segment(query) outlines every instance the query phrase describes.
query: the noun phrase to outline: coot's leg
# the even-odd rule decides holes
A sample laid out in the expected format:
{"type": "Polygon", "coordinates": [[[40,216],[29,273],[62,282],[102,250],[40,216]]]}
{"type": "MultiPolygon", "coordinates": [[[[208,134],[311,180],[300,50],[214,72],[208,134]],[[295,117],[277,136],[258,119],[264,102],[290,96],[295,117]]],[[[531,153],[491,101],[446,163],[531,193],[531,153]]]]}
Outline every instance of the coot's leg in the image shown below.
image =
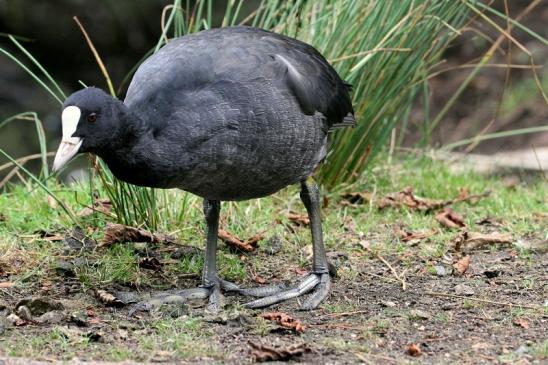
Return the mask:
{"type": "MultiPolygon", "coordinates": [[[[312,272],[302,282],[292,289],[287,290],[283,290],[245,304],[247,308],[259,308],[264,307],[299,296],[314,290],[311,296],[305,300],[301,307],[302,310],[310,310],[316,308],[328,295],[330,288],[330,278],[323,240],[320,212],[320,193],[317,185],[311,177],[308,180],[301,182],[301,192],[300,196],[307,210],[309,217],[312,237],[313,251],[313,265],[312,272]]],[[[239,293],[255,296],[264,296],[257,292],[260,288],[240,289],[239,293]]]]}
{"type": "Polygon", "coordinates": [[[203,271],[201,288],[188,289],[158,293],[150,298],[135,305],[130,311],[130,313],[137,311],[147,311],[168,303],[181,303],[188,299],[201,298],[209,298],[208,310],[216,312],[222,307],[222,301],[221,286],[229,290],[237,286],[227,281],[220,280],[217,273],[216,258],[219,216],[220,208],[220,201],[204,199],[203,208],[207,227],[205,261],[203,271]]]}

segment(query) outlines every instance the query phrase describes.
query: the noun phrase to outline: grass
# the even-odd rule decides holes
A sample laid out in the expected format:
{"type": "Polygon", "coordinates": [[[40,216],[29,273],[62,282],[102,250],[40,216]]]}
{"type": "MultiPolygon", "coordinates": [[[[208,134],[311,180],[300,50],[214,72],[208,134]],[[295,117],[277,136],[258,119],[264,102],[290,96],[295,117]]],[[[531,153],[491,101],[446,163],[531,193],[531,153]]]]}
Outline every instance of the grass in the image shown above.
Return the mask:
{"type": "MultiPolygon", "coordinates": [[[[354,103],[360,123],[354,133],[344,132],[336,137],[335,150],[319,176],[326,186],[354,180],[364,169],[373,156],[380,151],[392,128],[411,105],[413,94],[418,82],[438,60],[441,52],[458,33],[456,29],[463,24],[466,14],[466,6],[459,2],[416,0],[406,0],[402,3],[382,4],[372,0],[366,2],[342,0],[281,2],[277,0],[263,0],[251,14],[241,13],[244,1],[228,1],[221,24],[226,27],[241,22],[296,37],[317,47],[335,66],[343,78],[354,85],[354,103]],[[408,108],[400,108],[403,102],[408,108]]],[[[185,215],[184,205],[172,205],[187,198],[178,194],[161,195],[156,190],[132,186],[116,180],[100,160],[93,163],[104,189],[108,193],[119,221],[131,225],[142,225],[153,230],[164,227],[161,217],[185,215]]],[[[212,16],[213,0],[190,1],[174,0],[172,7],[167,7],[161,33],[154,52],[172,37],[211,28],[215,22],[212,16]]],[[[0,52],[23,68],[32,78],[61,103],[66,96],[52,75],[12,36],[8,36],[11,42],[32,65],[35,71],[28,67],[20,58],[1,47],[0,52]]],[[[115,88],[97,50],[82,24],[75,18],[113,96],[115,88]]],[[[46,155],[42,150],[44,175],[47,179],[46,155]]]]}
{"type": "MultiPolygon", "coordinates": [[[[438,199],[450,199],[458,195],[458,189],[463,187],[476,194],[491,189],[491,195],[474,205],[459,203],[454,206],[455,211],[461,214],[470,230],[482,230],[476,223],[485,217],[495,217],[502,223],[498,229],[502,232],[511,232],[516,239],[527,239],[528,235],[545,230],[544,222],[533,214],[545,211],[546,187],[541,181],[524,184],[508,189],[498,177],[485,178],[472,172],[455,174],[440,163],[422,157],[400,160],[392,165],[378,169],[349,188],[349,190],[373,192],[373,200],[377,201],[387,193],[397,191],[409,186],[414,187],[416,195],[438,199]]],[[[419,254],[426,260],[439,258],[446,253],[456,232],[451,230],[441,230],[431,214],[418,213],[405,209],[388,209],[381,211],[369,204],[353,206],[341,205],[338,192],[326,194],[330,204],[323,212],[326,245],[328,250],[345,251],[351,254],[357,249],[351,242],[345,242],[343,226],[352,222],[353,230],[370,242],[371,250],[385,254],[402,254],[413,248],[400,239],[395,228],[413,231],[438,229],[439,233],[419,245],[419,254]]],[[[44,190],[19,185],[13,187],[11,193],[0,195],[0,208],[6,220],[0,223],[0,264],[17,256],[21,262],[19,276],[29,275],[29,269],[36,275],[48,271],[48,265],[35,265],[42,260],[52,263],[52,258],[61,253],[60,244],[41,239],[40,232],[62,232],[69,223],[59,209],[50,207],[44,190]]],[[[239,203],[224,203],[221,211],[222,227],[243,238],[250,237],[259,232],[265,232],[266,238],[262,244],[275,235],[283,241],[283,251],[293,252],[291,261],[302,268],[308,266],[301,250],[310,243],[308,229],[296,228],[294,234],[284,227],[292,225],[284,216],[289,209],[302,213],[306,213],[299,200],[297,187],[291,187],[271,197],[239,203]],[[272,224],[279,219],[283,224],[272,224]]],[[[81,281],[88,286],[111,284],[146,286],[153,284],[148,271],[138,267],[139,255],[132,244],[114,246],[85,254],[93,263],[79,271],[81,281]]],[[[199,200],[191,196],[186,220],[170,221],[167,227],[184,244],[202,247],[204,224],[199,200]]],[[[246,270],[251,266],[261,269],[261,261],[251,255],[243,261],[240,254],[222,248],[219,262],[221,274],[228,279],[238,281],[246,279],[246,270]]],[[[78,212],[88,200],[85,186],[73,185],[73,191],[58,190],[71,210],[78,212]]],[[[198,256],[167,264],[165,270],[174,273],[200,273],[203,257],[198,256]]],[[[82,220],[93,238],[100,240],[106,216],[98,215],[82,220]]],[[[170,252],[165,252],[163,259],[168,260],[170,252]]]]}
{"type": "Polygon", "coordinates": [[[135,331],[119,328],[117,336],[128,336],[136,345],[130,349],[120,346],[109,347],[104,354],[101,343],[103,334],[87,330],[82,330],[66,327],[54,327],[44,333],[37,333],[28,337],[23,341],[17,337],[7,339],[3,344],[8,356],[17,357],[27,357],[32,353],[34,358],[50,358],[52,354],[57,354],[59,361],[69,361],[76,357],[87,360],[101,358],[110,361],[122,361],[130,359],[144,362],[157,361],[166,358],[175,357],[181,359],[206,358],[220,358],[223,354],[207,341],[210,332],[204,327],[203,323],[191,318],[179,318],[174,320],[158,320],[151,323],[147,331],[135,331]]]}
{"type": "MultiPolygon", "coordinates": [[[[58,260],[80,260],[74,282],[84,293],[91,288],[150,291],[198,285],[203,259],[201,254],[177,260],[169,258],[174,246],[146,247],[145,251],[158,252],[164,264],[161,273],[138,266],[144,250],[137,244],[119,244],[90,251],[66,253],[63,242],[49,241],[40,237],[40,230],[62,234],[69,224],[65,215],[48,205],[46,192],[31,186],[18,185],[0,197],[0,208],[5,218],[0,223],[0,274],[3,280],[12,281],[18,291],[39,292],[43,286],[59,285],[68,280],[54,270],[58,260]]],[[[528,239],[545,229],[545,222],[535,219],[535,213],[545,212],[546,186],[541,180],[534,180],[511,188],[505,187],[499,177],[484,177],[471,172],[454,174],[443,164],[424,156],[393,158],[391,164],[376,168],[373,174],[365,176],[348,189],[358,191],[371,191],[376,201],[387,193],[413,186],[418,195],[431,198],[446,199],[456,196],[459,188],[465,187],[475,193],[490,189],[493,194],[475,204],[459,203],[452,208],[464,216],[470,230],[484,230],[475,222],[487,216],[494,216],[501,224],[498,230],[512,233],[516,239],[528,239]]],[[[118,329],[105,335],[108,340],[99,343],[90,340],[89,329],[67,334],[65,327],[56,327],[20,338],[18,331],[10,331],[0,339],[0,344],[6,355],[69,359],[75,356],[115,361],[148,361],[159,358],[193,360],[204,356],[222,359],[227,355],[212,339],[215,335],[201,318],[184,315],[175,319],[153,319],[143,327],[127,321],[126,317],[116,317],[108,323],[116,323],[118,329]],[[128,345],[132,350],[122,347],[120,343],[128,345]]],[[[451,243],[457,232],[441,229],[432,215],[401,209],[379,211],[374,205],[343,206],[338,191],[325,194],[330,203],[322,209],[326,244],[330,251],[344,252],[359,262],[375,260],[374,253],[382,255],[390,261],[400,260],[400,270],[422,261],[427,268],[451,251],[451,243]],[[401,242],[395,228],[411,230],[439,230],[438,234],[415,245],[401,242]],[[366,252],[359,245],[364,240],[369,242],[370,251],[366,252]]],[[[223,204],[221,226],[245,238],[264,231],[267,239],[275,235],[283,242],[281,255],[284,271],[280,273],[282,279],[292,275],[292,268],[309,268],[302,251],[310,242],[308,228],[287,229],[291,224],[284,216],[289,209],[303,213],[304,209],[299,202],[297,187],[291,187],[265,199],[223,204]],[[274,224],[277,219],[283,224],[274,224]]],[[[265,273],[273,268],[266,266],[265,254],[237,254],[221,244],[219,255],[220,276],[248,286],[253,284],[254,273],[265,273]]],[[[199,199],[191,197],[186,220],[170,223],[169,230],[174,233],[182,244],[203,248],[203,219],[199,199]]],[[[397,308],[388,308],[368,322],[371,328],[360,335],[363,341],[382,341],[376,334],[394,330],[385,317],[391,311],[397,318],[404,319],[397,308]]],[[[61,195],[69,207],[76,212],[88,201],[87,186],[73,185],[70,193],[52,184],[50,188],[61,195]]],[[[323,344],[334,351],[350,350],[359,353],[369,353],[371,345],[329,337],[323,344]]],[[[84,230],[92,237],[100,241],[107,216],[97,215],[82,219],[84,230]]],[[[363,306],[347,300],[333,301],[324,308],[328,314],[360,310],[363,306]]],[[[343,282],[357,279],[353,265],[339,268],[339,280],[343,282]]],[[[270,324],[258,319],[251,328],[255,335],[264,336],[269,333],[270,324]]],[[[506,313],[499,325],[512,326],[511,319],[526,313],[534,319],[534,313],[514,310],[506,313]]],[[[473,313],[488,306],[464,299],[459,306],[473,313]]],[[[522,281],[523,290],[539,286],[526,275],[522,281]]],[[[444,324],[449,318],[432,313],[434,322],[444,324]]],[[[540,358],[543,350],[540,342],[535,348],[540,358]]],[[[528,259],[526,250],[522,256],[528,259]]]]}

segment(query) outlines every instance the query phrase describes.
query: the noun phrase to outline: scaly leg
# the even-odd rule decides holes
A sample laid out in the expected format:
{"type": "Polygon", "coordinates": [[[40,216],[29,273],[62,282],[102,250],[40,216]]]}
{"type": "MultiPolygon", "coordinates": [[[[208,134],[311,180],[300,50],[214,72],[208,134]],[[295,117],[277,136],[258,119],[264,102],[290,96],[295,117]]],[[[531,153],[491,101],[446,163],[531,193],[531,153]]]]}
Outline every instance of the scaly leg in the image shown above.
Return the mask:
{"type": "Polygon", "coordinates": [[[245,304],[247,308],[259,308],[264,307],[306,294],[313,290],[312,295],[304,301],[301,307],[302,310],[308,310],[315,309],[328,295],[330,288],[330,278],[328,270],[328,265],[323,240],[320,212],[320,192],[318,186],[311,177],[306,181],[301,182],[301,191],[300,196],[306,208],[309,215],[312,239],[313,251],[313,263],[312,272],[299,284],[290,290],[282,289],[274,290],[269,288],[270,294],[266,296],[261,295],[265,290],[261,292],[261,288],[240,289],[236,291],[242,294],[254,296],[263,296],[261,298],[245,304]]]}
{"type": "Polygon", "coordinates": [[[220,211],[220,201],[204,199],[203,206],[206,224],[207,225],[205,261],[202,278],[202,285],[198,288],[189,289],[157,293],[149,299],[136,304],[130,311],[130,313],[137,311],[147,311],[168,303],[181,303],[189,299],[200,298],[204,299],[209,297],[208,311],[217,312],[222,306],[223,297],[220,290],[221,288],[229,290],[235,288],[235,284],[219,279],[217,271],[216,259],[219,213],[220,211]]]}

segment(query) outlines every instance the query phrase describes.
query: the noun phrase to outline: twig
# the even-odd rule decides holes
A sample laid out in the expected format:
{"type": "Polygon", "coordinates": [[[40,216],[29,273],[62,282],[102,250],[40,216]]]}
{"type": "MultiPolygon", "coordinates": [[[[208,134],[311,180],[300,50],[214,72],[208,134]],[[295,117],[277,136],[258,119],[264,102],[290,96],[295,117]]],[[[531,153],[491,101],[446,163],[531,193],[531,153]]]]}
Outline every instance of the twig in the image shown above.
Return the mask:
{"type": "Polygon", "coordinates": [[[307,327],[322,328],[340,329],[349,330],[363,331],[365,327],[361,326],[354,326],[342,323],[326,323],[324,324],[307,324],[307,327]]]}
{"type": "Polygon", "coordinates": [[[371,311],[362,310],[358,310],[356,311],[344,312],[330,313],[323,316],[321,317],[328,317],[333,318],[344,317],[353,315],[369,313],[371,311]]]}
{"type": "Polygon", "coordinates": [[[166,24],[165,19],[167,11],[175,7],[171,4],[172,5],[168,5],[163,8],[161,16],[161,25],[162,37],[167,45],[168,41],[169,42],[168,38],[166,34],[167,33],[166,28],[166,24]]]}
{"type": "Polygon", "coordinates": [[[87,42],[90,49],[94,56],[99,67],[105,78],[110,92],[113,97],[116,95],[114,89],[111,79],[105,66],[99,54],[85,29],[76,16],[72,17],[79,27],[83,34],[87,42]]]}
{"type": "Polygon", "coordinates": [[[533,306],[525,304],[517,304],[505,302],[494,301],[483,299],[472,297],[458,295],[454,294],[438,292],[434,292],[426,291],[424,294],[432,296],[436,296],[454,298],[469,300],[479,302],[492,304],[504,306],[515,307],[520,307],[530,309],[538,310],[542,310],[542,308],[537,306],[533,306]]]}
{"type": "Polygon", "coordinates": [[[383,258],[380,254],[376,253],[375,252],[375,256],[380,260],[389,268],[393,275],[402,285],[402,289],[405,291],[407,287],[406,282],[404,277],[399,275],[397,272],[387,260],[383,258]]]}
{"type": "Polygon", "coordinates": [[[541,163],[537,153],[536,149],[534,145],[530,146],[532,147],[536,160],[537,163],[539,167],[539,171],[540,171],[544,179],[544,180],[548,180],[547,176],[544,171],[544,169],[541,163]]]}

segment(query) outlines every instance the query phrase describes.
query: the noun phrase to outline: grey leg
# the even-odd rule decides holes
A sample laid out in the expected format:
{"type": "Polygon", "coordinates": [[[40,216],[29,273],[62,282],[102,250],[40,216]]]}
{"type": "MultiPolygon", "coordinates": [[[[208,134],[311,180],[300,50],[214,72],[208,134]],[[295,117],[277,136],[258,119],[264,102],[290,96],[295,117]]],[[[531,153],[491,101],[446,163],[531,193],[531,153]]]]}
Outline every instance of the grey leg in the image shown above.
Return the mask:
{"type": "Polygon", "coordinates": [[[177,291],[173,291],[158,293],[148,299],[136,304],[130,310],[130,314],[139,311],[148,311],[164,304],[173,303],[182,303],[188,299],[209,298],[208,311],[217,312],[222,306],[223,298],[220,290],[222,285],[224,287],[235,287],[235,284],[220,280],[217,273],[216,258],[218,230],[218,226],[220,207],[220,201],[210,200],[204,199],[203,206],[206,224],[206,245],[205,260],[202,278],[202,285],[198,288],[188,289],[177,291]]]}
{"type": "Polygon", "coordinates": [[[220,281],[218,277],[216,261],[217,246],[220,205],[220,201],[204,199],[203,204],[203,209],[207,227],[205,260],[202,279],[202,287],[210,289],[209,303],[208,308],[210,311],[217,312],[222,305],[222,295],[220,291],[220,281]]]}
{"type": "MultiPolygon", "coordinates": [[[[301,307],[302,310],[310,310],[316,308],[328,295],[330,288],[330,280],[322,233],[320,210],[320,193],[317,185],[311,178],[306,181],[301,182],[301,192],[300,196],[307,210],[309,217],[312,237],[313,251],[313,265],[311,274],[304,279],[300,284],[293,288],[288,290],[280,290],[268,296],[253,301],[246,304],[247,308],[260,308],[284,301],[307,293],[314,290],[311,296],[305,301],[301,307]]],[[[262,295],[255,295],[254,289],[242,289],[239,293],[255,296],[264,296],[262,295]]]]}

